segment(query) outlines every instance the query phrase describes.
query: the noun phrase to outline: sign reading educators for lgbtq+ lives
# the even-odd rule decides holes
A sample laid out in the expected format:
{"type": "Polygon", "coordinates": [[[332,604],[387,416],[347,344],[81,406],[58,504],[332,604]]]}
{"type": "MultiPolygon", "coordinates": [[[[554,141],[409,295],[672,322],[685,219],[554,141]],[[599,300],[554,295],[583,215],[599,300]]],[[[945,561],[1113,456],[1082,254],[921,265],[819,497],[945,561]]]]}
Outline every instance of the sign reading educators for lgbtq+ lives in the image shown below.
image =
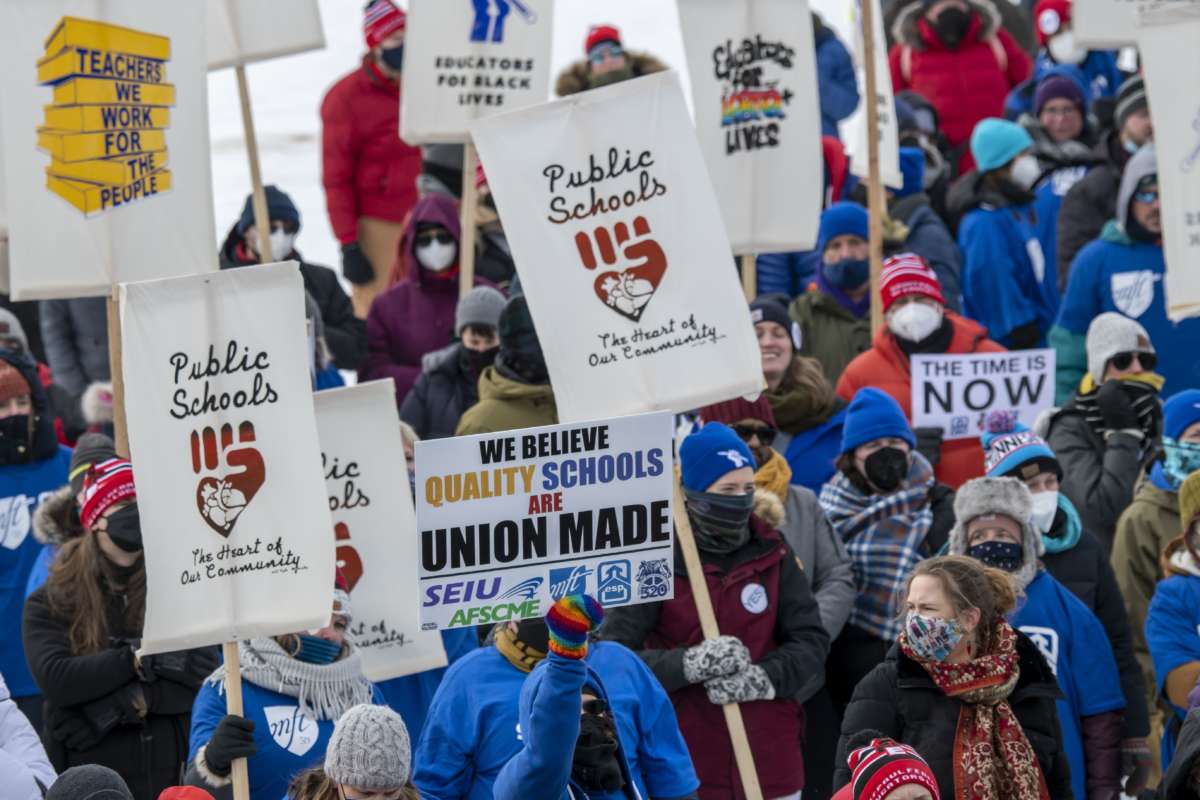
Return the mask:
{"type": "Polygon", "coordinates": [[[416,446],[416,494],[422,629],[428,630],[478,625],[542,616],[555,600],[569,594],[588,593],[609,607],[670,599],[673,595],[672,448],[672,414],[659,412],[607,420],[419,442],[416,446]]]}

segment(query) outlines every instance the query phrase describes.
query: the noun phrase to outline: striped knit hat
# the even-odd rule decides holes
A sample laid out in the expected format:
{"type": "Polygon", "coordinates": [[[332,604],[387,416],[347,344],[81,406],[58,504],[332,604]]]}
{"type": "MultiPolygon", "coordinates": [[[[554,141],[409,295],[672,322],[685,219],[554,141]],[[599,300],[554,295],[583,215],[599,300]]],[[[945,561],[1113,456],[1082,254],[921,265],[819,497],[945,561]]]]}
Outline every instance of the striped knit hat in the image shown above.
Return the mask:
{"type": "Polygon", "coordinates": [[[84,497],[80,514],[81,521],[85,529],[90,529],[106,510],[118,502],[137,499],[131,463],[127,459],[112,458],[95,464],[88,472],[84,479],[83,485],[84,497]]]}
{"type": "Polygon", "coordinates": [[[903,786],[916,785],[926,788],[935,800],[940,800],[938,783],[928,764],[916,750],[909,746],[901,744],[887,737],[871,740],[869,745],[853,751],[847,761],[852,774],[853,800],[883,800],[893,791],[903,786]]]}
{"type": "Polygon", "coordinates": [[[945,301],[938,278],[925,260],[920,256],[910,252],[899,254],[883,261],[880,279],[880,290],[884,313],[900,298],[911,295],[918,295],[928,297],[943,305],[945,301]]]}
{"type": "Polygon", "coordinates": [[[374,48],[397,31],[405,29],[406,25],[406,14],[389,0],[370,0],[364,8],[363,17],[363,30],[366,43],[368,48],[374,48]]]}
{"type": "Polygon", "coordinates": [[[546,623],[549,630],[549,647],[550,651],[566,658],[581,659],[586,656],[588,634],[598,627],[603,618],[603,609],[595,599],[588,595],[577,594],[566,596],[558,600],[546,616],[546,623]]]}

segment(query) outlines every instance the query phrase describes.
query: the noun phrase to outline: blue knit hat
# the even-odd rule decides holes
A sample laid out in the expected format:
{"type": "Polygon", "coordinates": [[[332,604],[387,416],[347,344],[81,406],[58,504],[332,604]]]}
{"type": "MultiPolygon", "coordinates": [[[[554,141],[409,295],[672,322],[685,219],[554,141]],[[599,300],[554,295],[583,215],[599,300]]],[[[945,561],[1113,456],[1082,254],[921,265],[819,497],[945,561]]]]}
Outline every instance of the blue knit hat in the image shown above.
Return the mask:
{"type": "Polygon", "coordinates": [[[1060,463],[1046,441],[1024,425],[1016,422],[1015,415],[1009,412],[992,412],[986,419],[987,430],[981,436],[981,443],[985,453],[985,469],[987,477],[1015,477],[1023,480],[1047,471],[1053,472],[1060,479],[1064,476],[1060,463]]]}
{"type": "Polygon", "coordinates": [[[682,484],[690,491],[702,492],[727,473],[743,467],[755,467],[754,457],[748,447],[732,429],[722,423],[712,422],[685,438],[679,448],[682,484]]]}
{"type": "Polygon", "coordinates": [[[1023,127],[1014,122],[997,118],[986,118],[978,123],[973,130],[970,141],[970,150],[980,174],[1005,166],[1021,153],[1034,145],[1033,140],[1023,127]]]}
{"type": "Polygon", "coordinates": [[[912,147],[899,147],[899,164],[903,179],[903,187],[894,193],[896,197],[904,197],[923,191],[924,185],[925,157],[924,153],[920,148],[912,147]]]}
{"type": "Polygon", "coordinates": [[[855,202],[843,201],[832,205],[822,213],[820,221],[817,253],[823,253],[830,241],[841,235],[855,235],[865,240],[869,240],[869,223],[867,209],[855,202]]]}
{"type": "Polygon", "coordinates": [[[841,453],[850,452],[862,445],[880,438],[891,437],[901,438],[909,444],[911,448],[915,448],[916,440],[902,409],[895,399],[883,391],[873,387],[865,387],[855,394],[848,408],[844,420],[841,453]]]}
{"type": "Polygon", "coordinates": [[[1175,394],[1165,401],[1163,410],[1164,416],[1163,435],[1178,440],[1188,428],[1200,421],[1200,390],[1194,389],[1188,389],[1175,394]]]}
{"type": "MultiPolygon", "coordinates": [[[[277,220],[287,223],[294,223],[299,229],[300,221],[300,214],[297,208],[289,196],[274,185],[266,185],[264,189],[268,211],[269,220],[277,220]]],[[[239,235],[244,234],[248,228],[255,224],[253,205],[253,194],[247,197],[236,231],[239,235]]]]}

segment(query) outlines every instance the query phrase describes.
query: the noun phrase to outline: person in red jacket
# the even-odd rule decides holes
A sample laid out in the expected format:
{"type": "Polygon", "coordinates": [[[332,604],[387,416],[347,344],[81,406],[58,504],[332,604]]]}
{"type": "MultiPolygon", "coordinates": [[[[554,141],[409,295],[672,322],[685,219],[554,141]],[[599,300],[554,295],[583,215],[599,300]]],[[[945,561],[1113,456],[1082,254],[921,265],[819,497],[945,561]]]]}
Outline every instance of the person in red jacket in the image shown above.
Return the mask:
{"type": "Polygon", "coordinates": [[[406,15],[389,0],[371,0],[364,10],[364,36],[368,50],[358,68],[335,83],[326,94],[321,104],[322,134],[322,177],[330,223],[341,246],[343,275],[350,281],[355,315],[365,320],[373,299],[384,290],[405,217],[417,201],[416,179],[421,170],[421,150],[399,139],[400,87],[406,15]]]}
{"type": "Polygon", "coordinates": [[[1001,15],[995,3],[1007,0],[910,0],[895,17],[892,30],[895,42],[888,55],[894,91],[914,90],[926,98],[937,111],[942,130],[949,144],[959,156],[959,173],[965,173],[974,166],[968,145],[970,134],[979,121],[988,117],[1002,117],[1007,94],[1031,75],[1032,61],[1001,23],[1001,15]]]}
{"type": "MultiPolygon", "coordinates": [[[[871,386],[881,389],[897,401],[910,421],[912,417],[911,398],[912,385],[910,357],[915,354],[950,354],[1005,351],[1002,346],[987,338],[987,331],[974,321],[945,310],[943,295],[935,273],[921,257],[911,253],[903,253],[884,261],[880,281],[880,293],[887,324],[875,332],[871,348],[857,356],[845,369],[836,386],[837,395],[849,402],[861,387],[871,386]]],[[[934,466],[937,480],[955,489],[970,478],[983,476],[982,449],[977,438],[944,441],[941,428],[916,428],[917,450],[934,466]]]]}

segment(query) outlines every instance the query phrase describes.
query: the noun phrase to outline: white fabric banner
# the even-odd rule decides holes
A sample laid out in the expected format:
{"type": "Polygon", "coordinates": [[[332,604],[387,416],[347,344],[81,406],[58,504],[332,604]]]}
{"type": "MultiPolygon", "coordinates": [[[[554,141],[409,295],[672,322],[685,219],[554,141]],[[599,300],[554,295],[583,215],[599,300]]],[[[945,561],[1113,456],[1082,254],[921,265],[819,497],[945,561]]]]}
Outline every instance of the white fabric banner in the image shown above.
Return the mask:
{"type": "Polygon", "coordinates": [[[9,209],[11,280],[14,300],[107,295],[114,284],[215,271],[217,266],[208,138],[205,9],[201,2],[167,3],[160,0],[6,0],[0,4],[0,30],[15,32],[0,50],[0,97],[5,187],[9,209]]]}
{"type": "Polygon", "coordinates": [[[416,558],[417,547],[416,526],[392,380],[379,380],[344,388],[318,392],[313,396],[336,547],[337,566],[348,585],[353,619],[348,634],[362,654],[364,671],[371,681],[382,681],[447,665],[447,657],[438,632],[421,632],[416,558]]]}
{"type": "Polygon", "coordinates": [[[143,649],[158,652],[322,627],[330,620],[334,582],[334,547],[307,363],[303,286],[296,262],[284,262],[202,276],[121,285],[122,347],[126,413],[143,530],[148,587],[143,649]]]}
{"type": "Polygon", "coordinates": [[[324,48],[325,42],[317,0],[207,0],[207,62],[209,71],[324,48]]]}
{"type": "Polygon", "coordinates": [[[666,600],[673,596],[672,415],[660,412],[623,418],[418,442],[416,446],[416,490],[423,628],[430,629],[468,626],[543,616],[557,598],[586,592],[608,607],[666,600]]]}
{"type": "Polygon", "coordinates": [[[898,126],[895,113],[894,94],[888,60],[888,51],[884,29],[884,19],[878,0],[856,0],[856,60],[858,67],[858,84],[862,100],[856,113],[862,114],[851,156],[851,173],[862,179],[869,178],[868,131],[866,108],[865,50],[862,32],[862,2],[873,3],[874,61],[880,168],[883,184],[896,190],[903,187],[903,176],[900,170],[898,149],[899,145],[898,126]]]}
{"type": "Polygon", "coordinates": [[[1018,422],[1032,428],[1037,416],[1054,405],[1056,356],[1053,348],[1010,352],[949,355],[913,355],[912,360],[912,426],[942,428],[946,440],[977,438],[986,430],[986,418],[991,411],[1012,413],[1018,422]]]}
{"type": "Polygon", "coordinates": [[[578,421],[663,409],[680,412],[741,395],[757,394],[763,386],[760,354],[716,200],[676,74],[666,71],[479,122],[471,129],[502,217],[550,372],[560,421],[578,421]]]}
{"type": "Polygon", "coordinates": [[[410,0],[402,79],[400,136],[411,144],[469,141],[468,125],[475,119],[544,102],[550,93],[554,0],[410,0]]]}
{"type": "Polygon", "coordinates": [[[1200,147],[1200,86],[1195,79],[1200,73],[1200,7],[1193,5],[1185,8],[1175,7],[1143,12],[1141,28],[1137,32],[1139,50],[1142,56],[1150,110],[1154,122],[1166,264],[1165,291],[1168,315],[1171,320],[1200,316],[1200,147]]]}
{"type": "Polygon", "coordinates": [[[823,161],[812,20],[806,0],[680,0],[679,12],[688,58],[697,133],[735,254],[810,250],[815,245],[822,203],[823,161]]]}

